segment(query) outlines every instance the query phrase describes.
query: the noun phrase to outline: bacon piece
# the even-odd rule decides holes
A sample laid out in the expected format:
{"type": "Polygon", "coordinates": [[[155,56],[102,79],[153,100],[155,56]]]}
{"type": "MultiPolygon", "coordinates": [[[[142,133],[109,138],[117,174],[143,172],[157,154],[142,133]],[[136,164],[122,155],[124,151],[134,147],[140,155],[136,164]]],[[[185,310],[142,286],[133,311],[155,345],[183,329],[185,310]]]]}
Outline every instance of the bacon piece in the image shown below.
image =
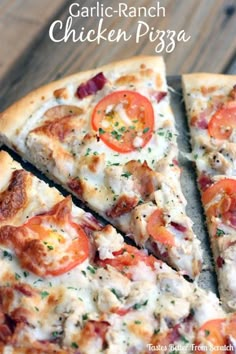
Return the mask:
{"type": "Polygon", "coordinates": [[[181,232],[186,232],[187,230],[187,228],[185,226],[178,223],[172,221],[170,224],[177,230],[181,232]]]}
{"type": "Polygon", "coordinates": [[[107,81],[107,80],[103,73],[101,72],[86,82],[81,84],[78,88],[76,92],[76,96],[80,99],[82,99],[90,95],[95,94],[95,93],[103,88],[107,81]]]}
{"type": "Polygon", "coordinates": [[[29,285],[25,283],[18,283],[14,285],[14,289],[15,289],[24,295],[28,297],[32,297],[33,296],[35,292],[30,285],[29,285]]]}
{"type": "Polygon", "coordinates": [[[83,200],[83,185],[79,178],[71,178],[68,183],[68,186],[72,191],[73,192],[82,200],[83,200]]]}
{"type": "Polygon", "coordinates": [[[157,103],[161,102],[161,100],[167,96],[167,92],[161,91],[157,91],[159,92],[154,93],[153,97],[156,99],[157,103]]]}
{"type": "Polygon", "coordinates": [[[199,178],[198,181],[200,188],[203,192],[209,187],[213,184],[213,182],[211,178],[207,175],[203,173],[202,174],[199,178]]]}
{"type": "Polygon", "coordinates": [[[138,204],[138,198],[136,197],[131,197],[124,195],[122,195],[117,201],[115,205],[109,210],[106,213],[107,216],[113,218],[120,217],[120,216],[129,212],[138,204]]]}
{"type": "Polygon", "coordinates": [[[103,226],[93,215],[89,213],[85,213],[82,218],[81,226],[84,228],[87,228],[92,231],[98,231],[102,230],[103,226]]]}
{"type": "Polygon", "coordinates": [[[18,307],[20,308],[16,308],[12,313],[11,311],[11,318],[17,323],[27,323],[28,321],[28,319],[31,314],[32,313],[28,310],[22,307],[18,307]]]}
{"type": "Polygon", "coordinates": [[[23,170],[17,170],[13,172],[8,188],[0,194],[0,222],[8,219],[12,217],[18,213],[21,208],[22,210],[26,203],[27,197],[26,190],[26,186],[27,172],[23,170]]]}
{"type": "Polygon", "coordinates": [[[125,164],[125,171],[126,171],[132,174],[132,176],[135,181],[135,185],[141,195],[142,199],[146,199],[149,198],[152,193],[157,189],[158,185],[157,175],[148,165],[146,161],[143,164],[137,161],[133,160],[132,160],[125,164]]]}
{"type": "Polygon", "coordinates": [[[7,344],[11,338],[12,337],[12,333],[10,328],[6,324],[2,324],[1,326],[0,324],[0,345],[2,341],[5,344],[7,344]]]}
{"type": "Polygon", "coordinates": [[[216,261],[218,268],[222,268],[225,262],[223,258],[220,256],[219,255],[216,261]]]}

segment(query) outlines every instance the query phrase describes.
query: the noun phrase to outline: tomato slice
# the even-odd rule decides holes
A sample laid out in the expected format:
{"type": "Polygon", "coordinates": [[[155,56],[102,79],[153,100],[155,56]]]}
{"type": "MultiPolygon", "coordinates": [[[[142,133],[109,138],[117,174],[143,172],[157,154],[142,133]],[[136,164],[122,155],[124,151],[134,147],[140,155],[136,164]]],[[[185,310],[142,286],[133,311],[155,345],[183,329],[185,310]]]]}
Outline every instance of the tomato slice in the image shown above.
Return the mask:
{"type": "Polygon", "coordinates": [[[161,209],[157,209],[152,213],[148,219],[147,227],[147,231],[150,236],[155,240],[159,242],[168,246],[174,246],[175,244],[174,235],[166,229],[163,215],[163,211],[161,209]]]}
{"type": "Polygon", "coordinates": [[[217,139],[223,140],[224,139],[228,139],[232,133],[233,129],[236,128],[236,101],[232,101],[227,103],[224,107],[218,110],[213,116],[210,121],[208,125],[208,131],[209,135],[217,139]]]}
{"type": "MultiPolygon", "coordinates": [[[[206,343],[206,341],[212,344],[212,346],[222,346],[222,347],[228,343],[227,338],[224,332],[224,327],[226,320],[224,319],[213,319],[215,320],[210,320],[201,326],[197,333],[196,338],[196,343],[195,341],[196,346],[202,345],[203,347],[206,343]]],[[[214,354],[225,353],[225,351],[216,351],[213,350],[210,352],[214,354]]],[[[196,350],[197,353],[205,353],[205,351],[201,350],[196,350]]]]}
{"type": "Polygon", "coordinates": [[[154,111],[151,103],[147,98],[136,92],[130,91],[118,91],[108,95],[100,101],[99,101],[94,110],[92,116],[92,128],[99,133],[101,140],[110,148],[120,153],[127,153],[143,147],[148,143],[152,136],[154,125],[154,111]]]}
{"type": "Polygon", "coordinates": [[[143,262],[148,266],[154,269],[155,265],[155,262],[161,262],[157,260],[157,259],[150,255],[146,255],[145,253],[130,245],[126,244],[125,245],[122,249],[118,251],[113,253],[114,258],[110,259],[100,260],[98,260],[98,264],[102,266],[110,265],[115,268],[124,273],[128,276],[126,277],[132,278],[132,276],[129,270],[129,267],[134,266],[136,266],[139,262],[143,262]]]}
{"type": "Polygon", "coordinates": [[[233,337],[235,340],[236,338],[236,313],[235,313],[233,314],[232,314],[227,322],[226,326],[226,330],[225,331],[226,335],[233,337]]]}
{"type": "Polygon", "coordinates": [[[223,195],[236,196],[236,180],[228,178],[226,178],[219,181],[212,185],[208,188],[205,191],[202,195],[202,201],[204,205],[208,204],[212,199],[216,197],[216,195],[223,194],[223,195]]]}
{"type": "Polygon", "coordinates": [[[88,258],[89,250],[89,241],[83,229],[77,224],[71,221],[71,209],[72,205],[70,196],[57,204],[52,210],[47,213],[33,217],[26,223],[20,227],[25,236],[25,241],[20,249],[18,247],[17,254],[23,267],[42,277],[50,275],[57,276],[66,272],[67,272],[88,258]]]}

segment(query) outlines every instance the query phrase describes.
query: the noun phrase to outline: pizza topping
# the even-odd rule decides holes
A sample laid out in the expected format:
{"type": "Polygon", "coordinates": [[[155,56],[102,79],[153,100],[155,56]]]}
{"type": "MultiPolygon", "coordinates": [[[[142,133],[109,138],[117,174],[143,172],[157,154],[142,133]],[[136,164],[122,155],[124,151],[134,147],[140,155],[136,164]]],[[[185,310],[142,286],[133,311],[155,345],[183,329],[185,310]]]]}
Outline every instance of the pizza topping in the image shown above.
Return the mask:
{"type": "Polygon", "coordinates": [[[154,125],[154,112],[150,101],[145,97],[136,92],[130,91],[118,91],[108,95],[99,102],[95,108],[92,115],[92,126],[94,130],[98,132],[100,139],[110,148],[121,153],[127,153],[143,147],[148,143],[152,136],[154,125]]]}
{"type": "Polygon", "coordinates": [[[236,103],[235,101],[231,101],[226,104],[214,114],[209,123],[208,128],[208,132],[211,137],[222,140],[225,139],[229,139],[233,131],[236,127],[236,103]]]}
{"type": "Polygon", "coordinates": [[[159,103],[160,103],[162,99],[166,97],[167,96],[167,92],[161,91],[156,92],[153,96],[156,100],[158,104],[159,103]]]}
{"type": "Polygon", "coordinates": [[[203,204],[206,205],[217,197],[216,202],[211,203],[206,212],[209,217],[213,215],[222,218],[223,221],[235,228],[236,224],[236,180],[227,178],[226,178],[217,182],[211,186],[203,193],[202,198],[203,204]]]}
{"type": "Polygon", "coordinates": [[[79,107],[70,105],[57,105],[47,110],[44,114],[44,116],[50,119],[51,122],[53,119],[57,119],[58,120],[65,117],[78,116],[82,114],[83,114],[83,110],[79,107]]]}
{"type": "Polygon", "coordinates": [[[137,189],[141,196],[143,200],[150,199],[151,199],[152,194],[157,188],[159,184],[157,173],[149,167],[146,161],[143,163],[139,162],[135,160],[132,160],[125,164],[125,171],[126,171],[131,174],[134,181],[135,182],[134,187],[137,189]]]}
{"type": "Polygon", "coordinates": [[[234,85],[232,90],[230,92],[229,97],[234,100],[236,100],[236,85],[234,85]]]}
{"type": "Polygon", "coordinates": [[[200,188],[203,192],[209,187],[213,184],[213,182],[211,178],[207,175],[204,173],[202,173],[199,178],[198,181],[200,188]]]}
{"type": "Polygon", "coordinates": [[[19,211],[23,208],[26,202],[27,197],[25,187],[27,176],[27,172],[21,170],[17,170],[12,173],[12,176],[10,182],[7,189],[0,194],[0,222],[8,219],[14,216],[19,211]]]}
{"type": "Polygon", "coordinates": [[[187,227],[185,227],[185,226],[175,222],[172,221],[170,222],[171,226],[172,226],[177,230],[181,232],[185,232],[187,231],[187,227]]]}
{"type": "Polygon", "coordinates": [[[160,262],[152,256],[150,256],[146,255],[143,251],[138,250],[137,248],[127,244],[126,243],[122,249],[118,251],[113,253],[114,258],[110,259],[100,260],[99,258],[98,263],[99,265],[104,266],[109,265],[122,272],[128,276],[130,278],[132,278],[129,267],[136,266],[141,262],[144,262],[147,266],[152,268],[153,270],[155,266],[155,262],[160,262]]]}
{"type": "MultiPolygon", "coordinates": [[[[215,319],[207,322],[201,326],[197,333],[196,338],[196,343],[197,347],[200,343],[205,345],[207,344],[213,346],[211,347],[223,346],[228,344],[228,342],[227,338],[224,333],[225,319],[215,319]]],[[[215,354],[219,352],[217,349],[213,351],[210,351],[215,354]]],[[[201,353],[206,353],[202,349],[201,353]]]]}
{"type": "Polygon", "coordinates": [[[107,81],[107,80],[103,73],[101,72],[86,82],[81,84],[78,88],[76,92],[76,96],[80,99],[82,99],[88,96],[96,93],[97,91],[102,90],[105,85],[107,81]]]}
{"type": "MultiPolygon", "coordinates": [[[[91,321],[87,321],[81,333],[80,345],[81,347],[86,346],[89,341],[92,340],[96,340],[96,351],[99,352],[103,350],[107,347],[106,339],[106,335],[109,329],[110,325],[110,323],[106,321],[95,321],[89,320],[91,321]]],[[[78,345],[77,348],[79,347],[78,345]]]]}
{"type": "Polygon", "coordinates": [[[129,212],[138,204],[139,200],[137,197],[130,197],[126,195],[121,195],[112,208],[106,212],[107,217],[116,218],[129,212]]]}
{"type": "Polygon", "coordinates": [[[216,265],[217,263],[218,268],[222,268],[225,263],[224,259],[220,256],[218,256],[216,260],[216,265]]]}
{"type": "Polygon", "coordinates": [[[80,180],[79,178],[71,178],[68,183],[68,186],[72,191],[73,192],[82,200],[83,200],[83,194],[84,190],[83,188],[83,184],[80,180]]]}
{"type": "Polygon", "coordinates": [[[148,219],[147,227],[147,231],[150,236],[156,241],[161,243],[167,246],[172,247],[175,245],[174,235],[166,229],[165,224],[165,222],[163,212],[161,209],[156,209],[158,210],[154,211],[148,219]]]}
{"type": "Polygon", "coordinates": [[[43,277],[49,275],[56,276],[67,272],[88,258],[89,250],[89,242],[86,235],[80,226],[71,221],[71,200],[67,198],[55,206],[52,210],[45,214],[33,217],[25,225],[18,227],[5,226],[0,229],[0,243],[15,250],[20,262],[23,267],[36,274],[43,277]]]}
{"type": "Polygon", "coordinates": [[[79,116],[83,113],[82,109],[76,106],[66,105],[61,105],[50,108],[44,115],[47,119],[44,123],[33,130],[31,132],[38,134],[44,134],[51,138],[56,138],[62,143],[68,135],[73,133],[77,130],[80,130],[84,125],[85,121],[81,117],[78,119],[79,116]]]}
{"type": "Polygon", "coordinates": [[[61,88],[56,90],[53,92],[55,98],[58,99],[65,99],[69,98],[69,94],[67,89],[65,88],[61,88]]]}

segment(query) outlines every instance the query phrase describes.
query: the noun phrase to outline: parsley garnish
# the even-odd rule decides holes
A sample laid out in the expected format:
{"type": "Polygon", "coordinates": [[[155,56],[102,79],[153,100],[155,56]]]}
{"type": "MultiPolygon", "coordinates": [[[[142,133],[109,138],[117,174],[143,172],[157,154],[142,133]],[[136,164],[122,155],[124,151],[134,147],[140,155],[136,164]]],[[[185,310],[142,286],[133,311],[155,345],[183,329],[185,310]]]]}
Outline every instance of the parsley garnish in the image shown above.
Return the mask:
{"type": "Polygon", "coordinates": [[[147,300],[142,303],[137,303],[133,305],[133,309],[137,310],[144,306],[146,306],[148,302],[148,300],[147,300]]]}
{"type": "Polygon", "coordinates": [[[92,266],[88,266],[87,269],[93,274],[97,273],[96,272],[96,269],[93,267],[92,266]]]}
{"type": "Polygon", "coordinates": [[[206,337],[209,336],[210,332],[209,330],[205,330],[205,333],[206,337]]]}
{"type": "Polygon", "coordinates": [[[99,128],[99,134],[104,134],[106,132],[101,128],[99,128]]]}
{"type": "Polygon", "coordinates": [[[4,250],[3,252],[3,256],[6,257],[8,257],[11,262],[12,260],[12,255],[8,252],[4,250]]]}
{"type": "Polygon", "coordinates": [[[120,299],[122,296],[122,294],[115,289],[113,288],[112,287],[111,292],[118,298],[116,299],[120,299]]]}
{"type": "Polygon", "coordinates": [[[125,177],[128,178],[132,175],[130,174],[132,173],[126,172],[122,174],[121,173],[121,177],[125,177]]]}
{"type": "Polygon", "coordinates": [[[71,344],[72,349],[73,348],[78,348],[78,347],[77,343],[73,342],[71,344]]]}
{"type": "Polygon", "coordinates": [[[41,291],[41,297],[42,299],[46,298],[49,294],[47,291],[43,291],[42,293],[41,291]]]}
{"type": "Polygon", "coordinates": [[[82,315],[83,322],[84,321],[88,320],[88,314],[86,314],[82,315]]]}
{"type": "Polygon", "coordinates": [[[15,273],[15,279],[18,280],[22,277],[17,273],[15,273]]]}
{"type": "Polygon", "coordinates": [[[225,235],[225,232],[222,230],[218,228],[217,227],[216,235],[217,237],[221,237],[221,236],[225,235]]]}
{"type": "Polygon", "coordinates": [[[148,132],[150,128],[148,127],[147,127],[143,130],[143,134],[147,133],[148,132]]]}

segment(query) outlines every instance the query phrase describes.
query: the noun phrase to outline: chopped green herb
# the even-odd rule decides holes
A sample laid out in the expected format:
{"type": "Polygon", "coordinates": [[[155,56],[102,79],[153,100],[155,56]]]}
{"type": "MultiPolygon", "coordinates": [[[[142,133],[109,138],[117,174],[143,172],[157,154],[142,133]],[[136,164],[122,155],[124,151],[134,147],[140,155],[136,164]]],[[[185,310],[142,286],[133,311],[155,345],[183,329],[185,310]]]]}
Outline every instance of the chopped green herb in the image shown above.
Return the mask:
{"type": "Polygon", "coordinates": [[[151,153],[151,151],[152,151],[150,147],[148,147],[148,152],[151,153]]]}
{"type": "Polygon", "coordinates": [[[121,177],[125,177],[128,178],[132,175],[130,174],[132,173],[126,172],[122,174],[121,173],[121,177]]]}
{"type": "Polygon", "coordinates": [[[221,237],[221,236],[225,235],[225,232],[222,230],[218,228],[217,227],[216,235],[217,237],[221,237]]]}
{"type": "Polygon", "coordinates": [[[37,312],[39,312],[39,308],[35,306],[36,307],[34,307],[37,312]]]}
{"type": "Polygon", "coordinates": [[[156,133],[160,136],[164,136],[166,134],[163,132],[158,132],[156,133]]]}
{"type": "Polygon", "coordinates": [[[43,291],[42,293],[41,291],[41,297],[42,299],[46,298],[49,294],[47,291],[43,291]]]}
{"type": "Polygon", "coordinates": [[[96,269],[93,267],[92,266],[88,266],[87,269],[93,274],[97,273],[96,272],[96,269]]]}
{"type": "Polygon", "coordinates": [[[147,133],[150,129],[151,128],[147,127],[143,130],[143,134],[147,133]]]}
{"type": "Polygon", "coordinates": [[[147,300],[142,303],[137,303],[133,305],[133,309],[137,310],[144,306],[146,306],[148,302],[148,300],[147,300]]]}
{"type": "Polygon", "coordinates": [[[186,338],[186,337],[182,335],[181,338],[181,339],[184,343],[188,343],[189,342],[186,338]]]}
{"type": "Polygon", "coordinates": [[[99,128],[99,134],[104,134],[106,132],[101,128],[99,128]]]}
{"type": "Polygon", "coordinates": [[[86,314],[82,315],[83,322],[84,321],[88,320],[88,314],[86,314]]]}
{"type": "Polygon", "coordinates": [[[112,131],[111,134],[116,140],[120,140],[122,137],[123,136],[116,131],[112,131]]]}
{"type": "Polygon", "coordinates": [[[120,299],[122,296],[122,294],[118,291],[116,289],[112,288],[111,291],[117,298],[118,299],[120,299]]]}
{"type": "Polygon", "coordinates": [[[155,329],[153,333],[155,335],[159,333],[160,331],[160,329],[155,329]]]}
{"type": "Polygon", "coordinates": [[[55,332],[52,332],[52,336],[55,338],[59,336],[59,333],[57,331],[53,331],[55,332]]]}
{"type": "Polygon", "coordinates": [[[83,270],[81,271],[84,276],[86,277],[86,271],[83,270]]]}
{"type": "Polygon", "coordinates": [[[6,257],[11,261],[12,259],[12,255],[8,252],[4,250],[3,252],[3,256],[6,257]]]}
{"type": "Polygon", "coordinates": [[[196,161],[198,157],[198,154],[194,154],[194,156],[193,156],[196,161]]]}
{"type": "Polygon", "coordinates": [[[73,342],[71,344],[72,349],[73,348],[78,348],[78,347],[77,343],[73,342]]]}
{"type": "Polygon", "coordinates": [[[22,277],[17,273],[15,273],[15,279],[18,280],[22,277]]]}
{"type": "Polygon", "coordinates": [[[91,148],[87,148],[87,150],[85,156],[89,156],[90,151],[91,153],[91,148]]]}
{"type": "Polygon", "coordinates": [[[28,277],[29,276],[29,272],[25,271],[23,272],[24,276],[24,277],[28,277]]]}
{"type": "Polygon", "coordinates": [[[205,335],[206,337],[209,336],[210,332],[209,330],[205,330],[205,335]]]}
{"type": "Polygon", "coordinates": [[[49,245],[47,245],[48,250],[53,250],[55,248],[53,246],[49,245]]]}
{"type": "Polygon", "coordinates": [[[137,320],[133,322],[136,324],[141,324],[141,321],[137,320]]]}

